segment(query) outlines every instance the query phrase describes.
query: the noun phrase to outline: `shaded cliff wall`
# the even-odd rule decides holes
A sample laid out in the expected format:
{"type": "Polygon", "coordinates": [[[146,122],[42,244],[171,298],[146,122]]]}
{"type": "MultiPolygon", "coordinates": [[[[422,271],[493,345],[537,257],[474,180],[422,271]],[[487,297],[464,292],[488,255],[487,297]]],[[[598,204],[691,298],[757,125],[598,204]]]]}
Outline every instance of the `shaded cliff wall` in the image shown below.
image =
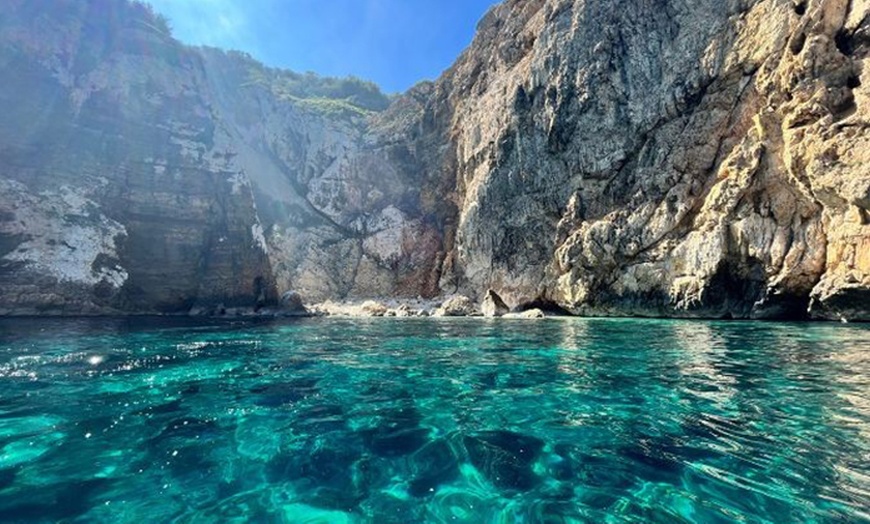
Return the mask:
{"type": "Polygon", "coordinates": [[[172,312],[215,303],[237,306],[275,301],[274,281],[263,243],[256,234],[259,225],[249,190],[234,188],[235,170],[216,155],[213,146],[219,139],[213,106],[205,90],[203,62],[172,39],[138,5],[107,1],[27,1],[5,1],[0,36],[2,47],[0,102],[4,116],[0,122],[0,168],[4,179],[2,201],[3,266],[0,273],[3,309],[16,312],[83,313],[112,311],[172,312]]]}
{"type": "MultiPolygon", "coordinates": [[[[437,295],[438,254],[441,250],[443,226],[432,209],[421,204],[426,183],[420,178],[419,162],[406,152],[391,154],[392,142],[371,132],[378,112],[348,105],[345,100],[303,99],[286,94],[280,72],[273,75],[254,62],[213,50],[202,50],[209,92],[213,94],[226,140],[220,145],[233,155],[233,161],[251,183],[279,291],[296,290],[309,300],[381,296],[437,295]]],[[[404,100],[400,105],[406,113],[414,114],[415,104],[404,100]]]]}
{"type": "Polygon", "coordinates": [[[142,5],[116,0],[8,0],[0,23],[0,70],[6,80],[0,88],[0,225],[0,313],[76,313],[218,311],[222,308],[269,306],[284,290],[297,289],[309,299],[387,294],[416,296],[437,294],[437,252],[443,251],[437,218],[420,214],[418,176],[406,179],[364,134],[370,117],[389,101],[379,93],[359,89],[346,98],[339,88],[332,97],[298,88],[329,83],[354,87],[354,82],[304,77],[266,68],[242,54],[183,46],[173,39],[157,17],[142,5]]]}

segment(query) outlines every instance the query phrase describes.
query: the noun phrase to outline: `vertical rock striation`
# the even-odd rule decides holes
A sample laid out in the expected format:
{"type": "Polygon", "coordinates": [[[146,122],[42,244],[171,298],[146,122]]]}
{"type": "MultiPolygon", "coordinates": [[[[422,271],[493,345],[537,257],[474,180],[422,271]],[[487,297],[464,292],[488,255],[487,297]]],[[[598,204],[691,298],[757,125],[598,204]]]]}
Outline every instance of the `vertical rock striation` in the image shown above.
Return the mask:
{"type": "Polygon", "coordinates": [[[514,304],[544,299],[576,313],[749,318],[802,317],[867,319],[870,314],[868,256],[870,176],[867,95],[861,77],[868,50],[870,23],[866,1],[632,1],[506,1],[484,17],[473,45],[438,83],[433,107],[450,111],[446,165],[454,174],[458,219],[455,240],[443,281],[467,294],[491,288],[514,304]]]}

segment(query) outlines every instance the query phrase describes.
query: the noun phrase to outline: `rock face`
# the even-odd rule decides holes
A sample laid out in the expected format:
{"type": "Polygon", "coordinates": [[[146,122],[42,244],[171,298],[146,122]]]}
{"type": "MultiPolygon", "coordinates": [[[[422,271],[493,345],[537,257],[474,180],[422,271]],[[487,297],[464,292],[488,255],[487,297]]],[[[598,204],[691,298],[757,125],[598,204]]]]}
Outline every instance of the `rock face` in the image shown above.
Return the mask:
{"type": "Polygon", "coordinates": [[[0,313],[141,311],[174,312],[213,304],[266,306],[292,288],[310,300],[462,294],[480,299],[489,288],[513,304],[550,303],[576,314],[756,318],[870,319],[870,102],[864,68],[870,48],[870,3],[863,0],[507,0],[487,12],[472,44],[437,82],[420,84],[385,107],[375,94],[314,96],[298,89],[300,75],[266,69],[243,55],[181,46],[143,7],[113,0],[8,0],[0,24],[0,149],[0,313]]]}
{"type": "Polygon", "coordinates": [[[601,1],[508,1],[490,12],[481,23],[475,43],[438,84],[454,111],[450,121],[459,221],[446,279],[466,293],[491,287],[516,304],[541,296],[577,314],[623,314],[718,317],[843,316],[867,319],[870,314],[868,256],[870,177],[867,90],[861,80],[870,29],[867,3],[824,0],[795,3],[788,1],[684,1],[616,3],[601,1]]]}
{"type": "Polygon", "coordinates": [[[269,70],[243,54],[182,46],[144,5],[123,0],[9,0],[0,19],[0,70],[6,80],[0,87],[0,273],[0,314],[171,313],[276,305],[282,292],[294,289],[311,301],[352,296],[436,294],[440,227],[436,219],[417,212],[421,182],[398,171],[365,132],[374,109],[389,102],[385,96],[349,82],[269,70]]]}
{"type": "Polygon", "coordinates": [[[478,314],[478,312],[473,301],[469,297],[461,295],[448,297],[435,312],[433,316],[442,317],[459,317],[472,316],[478,314]]]}
{"type": "Polygon", "coordinates": [[[224,137],[209,93],[201,88],[205,81],[204,64],[158,29],[147,24],[140,7],[122,2],[22,1],[4,2],[4,15],[0,21],[0,67],[4,81],[0,87],[0,106],[4,115],[0,122],[0,247],[0,311],[7,313],[37,313],[174,312],[221,303],[231,307],[274,302],[277,293],[248,180],[216,154],[224,137]]]}
{"type": "Polygon", "coordinates": [[[486,293],[481,305],[481,312],[486,317],[500,317],[510,312],[510,308],[506,305],[502,299],[497,293],[490,289],[486,293]]]}
{"type": "Polygon", "coordinates": [[[283,312],[294,314],[301,314],[308,313],[302,298],[296,291],[287,291],[282,294],[279,305],[283,312]]]}

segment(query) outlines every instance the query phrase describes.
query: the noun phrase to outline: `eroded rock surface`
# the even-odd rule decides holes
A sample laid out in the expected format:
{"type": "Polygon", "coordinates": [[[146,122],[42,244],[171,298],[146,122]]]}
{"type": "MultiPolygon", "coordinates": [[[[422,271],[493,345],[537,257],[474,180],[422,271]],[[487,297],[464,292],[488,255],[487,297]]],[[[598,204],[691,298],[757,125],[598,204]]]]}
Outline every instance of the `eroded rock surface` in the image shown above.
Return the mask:
{"type": "Polygon", "coordinates": [[[269,306],[290,289],[311,301],[464,295],[478,302],[489,288],[512,304],[551,303],[576,314],[757,318],[870,319],[870,110],[864,70],[870,48],[870,5],[867,1],[825,0],[507,0],[487,12],[471,45],[439,80],[420,84],[384,106],[377,97],[314,97],[294,91],[299,75],[267,69],[241,54],[181,46],[142,9],[115,0],[9,0],[0,19],[0,111],[0,313],[141,311],[178,312],[193,308],[269,306]],[[62,244],[80,238],[81,247],[62,244]]]}
{"type": "Polygon", "coordinates": [[[472,316],[480,314],[474,302],[469,297],[462,295],[456,295],[447,298],[434,313],[434,316],[443,317],[459,317],[472,316]]]}
{"type": "Polygon", "coordinates": [[[500,317],[510,312],[510,308],[505,303],[497,293],[490,289],[486,293],[480,307],[482,314],[487,317],[500,317]]]}
{"type": "Polygon", "coordinates": [[[867,89],[862,77],[870,42],[868,3],[833,0],[630,2],[550,1],[507,1],[486,15],[474,44],[436,86],[453,112],[449,124],[452,152],[445,157],[456,175],[457,229],[441,286],[472,295],[490,287],[515,304],[543,297],[575,313],[757,318],[777,317],[870,318],[868,255],[870,178],[867,89]]]}
{"type": "Polygon", "coordinates": [[[435,295],[442,226],[419,211],[420,181],[395,167],[381,144],[366,134],[372,114],[389,99],[363,85],[348,95],[339,91],[355,82],[325,79],[268,69],[242,54],[182,46],[146,7],[123,0],[9,0],[0,19],[0,70],[5,80],[0,88],[0,163],[3,261],[0,267],[0,311],[7,313],[203,312],[276,306],[281,293],[294,289],[313,302],[333,298],[435,295]],[[59,188],[89,202],[87,212],[54,208],[59,188]],[[61,237],[73,242],[81,232],[90,240],[78,250],[55,243],[49,253],[45,246],[61,237]],[[324,84],[337,92],[328,95],[304,92],[311,84],[324,90],[324,84]]]}

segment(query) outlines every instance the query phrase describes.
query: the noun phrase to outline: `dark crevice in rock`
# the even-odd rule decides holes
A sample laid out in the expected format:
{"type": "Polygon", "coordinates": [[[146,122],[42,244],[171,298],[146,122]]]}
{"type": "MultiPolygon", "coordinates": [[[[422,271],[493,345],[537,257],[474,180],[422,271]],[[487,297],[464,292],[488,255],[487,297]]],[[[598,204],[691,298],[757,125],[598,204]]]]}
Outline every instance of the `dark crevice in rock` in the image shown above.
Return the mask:
{"type": "Polygon", "coordinates": [[[837,104],[832,107],[831,110],[832,115],[835,122],[846,118],[854,114],[857,110],[857,105],[854,97],[850,94],[837,104]]]}
{"type": "Polygon", "coordinates": [[[853,40],[853,35],[844,28],[836,32],[834,40],[837,48],[844,56],[851,56],[854,54],[855,48],[853,40]]]}
{"type": "Polygon", "coordinates": [[[799,16],[803,16],[806,12],[807,3],[806,0],[802,0],[794,4],[794,12],[799,16]]]}
{"type": "Polygon", "coordinates": [[[266,280],[261,275],[254,278],[252,285],[253,295],[255,298],[254,309],[256,311],[267,305],[267,287],[266,280]]]}
{"type": "Polygon", "coordinates": [[[613,205],[621,204],[620,199],[626,197],[626,191],[628,184],[624,179],[623,174],[635,172],[638,164],[638,159],[643,149],[647,144],[648,138],[647,134],[643,134],[638,139],[635,146],[629,150],[624,159],[619,165],[612,176],[607,181],[604,193],[613,205]]]}
{"type": "Polygon", "coordinates": [[[808,293],[792,293],[770,292],[761,303],[756,306],[755,310],[751,313],[751,318],[759,320],[772,320],[803,321],[809,319],[809,312],[810,298],[808,293]]]}
{"type": "Polygon", "coordinates": [[[515,94],[514,103],[514,108],[515,112],[525,114],[532,109],[533,101],[531,97],[527,93],[523,86],[518,86],[515,94]]]}
{"type": "Polygon", "coordinates": [[[712,84],[712,80],[707,80],[700,85],[698,90],[689,93],[685,96],[684,101],[685,106],[679,115],[681,116],[689,115],[700,106],[709,89],[712,84]]]}
{"type": "Polygon", "coordinates": [[[520,304],[513,309],[512,312],[522,312],[537,309],[550,314],[562,316],[571,316],[570,312],[562,307],[554,301],[541,297],[534,298],[534,300],[520,304]]]}
{"type": "Polygon", "coordinates": [[[15,250],[23,243],[33,238],[24,234],[10,235],[0,234],[0,259],[15,250]]]}
{"type": "Polygon", "coordinates": [[[704,295],[704,303],[700,307],[718,312],[712,315],[724,318],[749,318],[753,305],[763,296],[765,280],[763,265],[761,261],[752,257],[748,257],[739,264],[735,261],[729,260],[720,263],[714,275],[710,280],[704,295]]]}
{"type": "Polygon", "coordinates": [[[354,262],[353,268],[350,276],[345,283],[345,287],[341,292],[341,298],[345,298],[349,296],[355,286],[360,270],[362,264],[362,260],[365,255],[364,250],[363,241],[361,238],[356,240],[357,244],[355,248],[357,252],[354,262]]]}
{"type": "Polygon", "coordinates": [[[794,55],[798,55],[803,50],[806,40],[806,36],[805,32],[801,31],[792,38],[789,45],[790,52],[794,55]]]}
{"type": "Polygon", "coordinates": [[[841,289],[831,296],[827,297],[820,302],[816,300],[812,302],[810,313],[811,317],[816,318],[836,320],[849,319],[865,319],[870,318],[870,289],[854,286],[841,289]]]}
{"type": "Polygon", "coordinates": [[[573,83],[568,81],[558,90],[554,87],[550,88],[547,93],[548,104],[556,106],[556,116],[553,120],[547,134],[547,145],[550,153],[561,153],[565,151],[576,133],[574,100],[576,96],[576,89],[573,83]]]}

